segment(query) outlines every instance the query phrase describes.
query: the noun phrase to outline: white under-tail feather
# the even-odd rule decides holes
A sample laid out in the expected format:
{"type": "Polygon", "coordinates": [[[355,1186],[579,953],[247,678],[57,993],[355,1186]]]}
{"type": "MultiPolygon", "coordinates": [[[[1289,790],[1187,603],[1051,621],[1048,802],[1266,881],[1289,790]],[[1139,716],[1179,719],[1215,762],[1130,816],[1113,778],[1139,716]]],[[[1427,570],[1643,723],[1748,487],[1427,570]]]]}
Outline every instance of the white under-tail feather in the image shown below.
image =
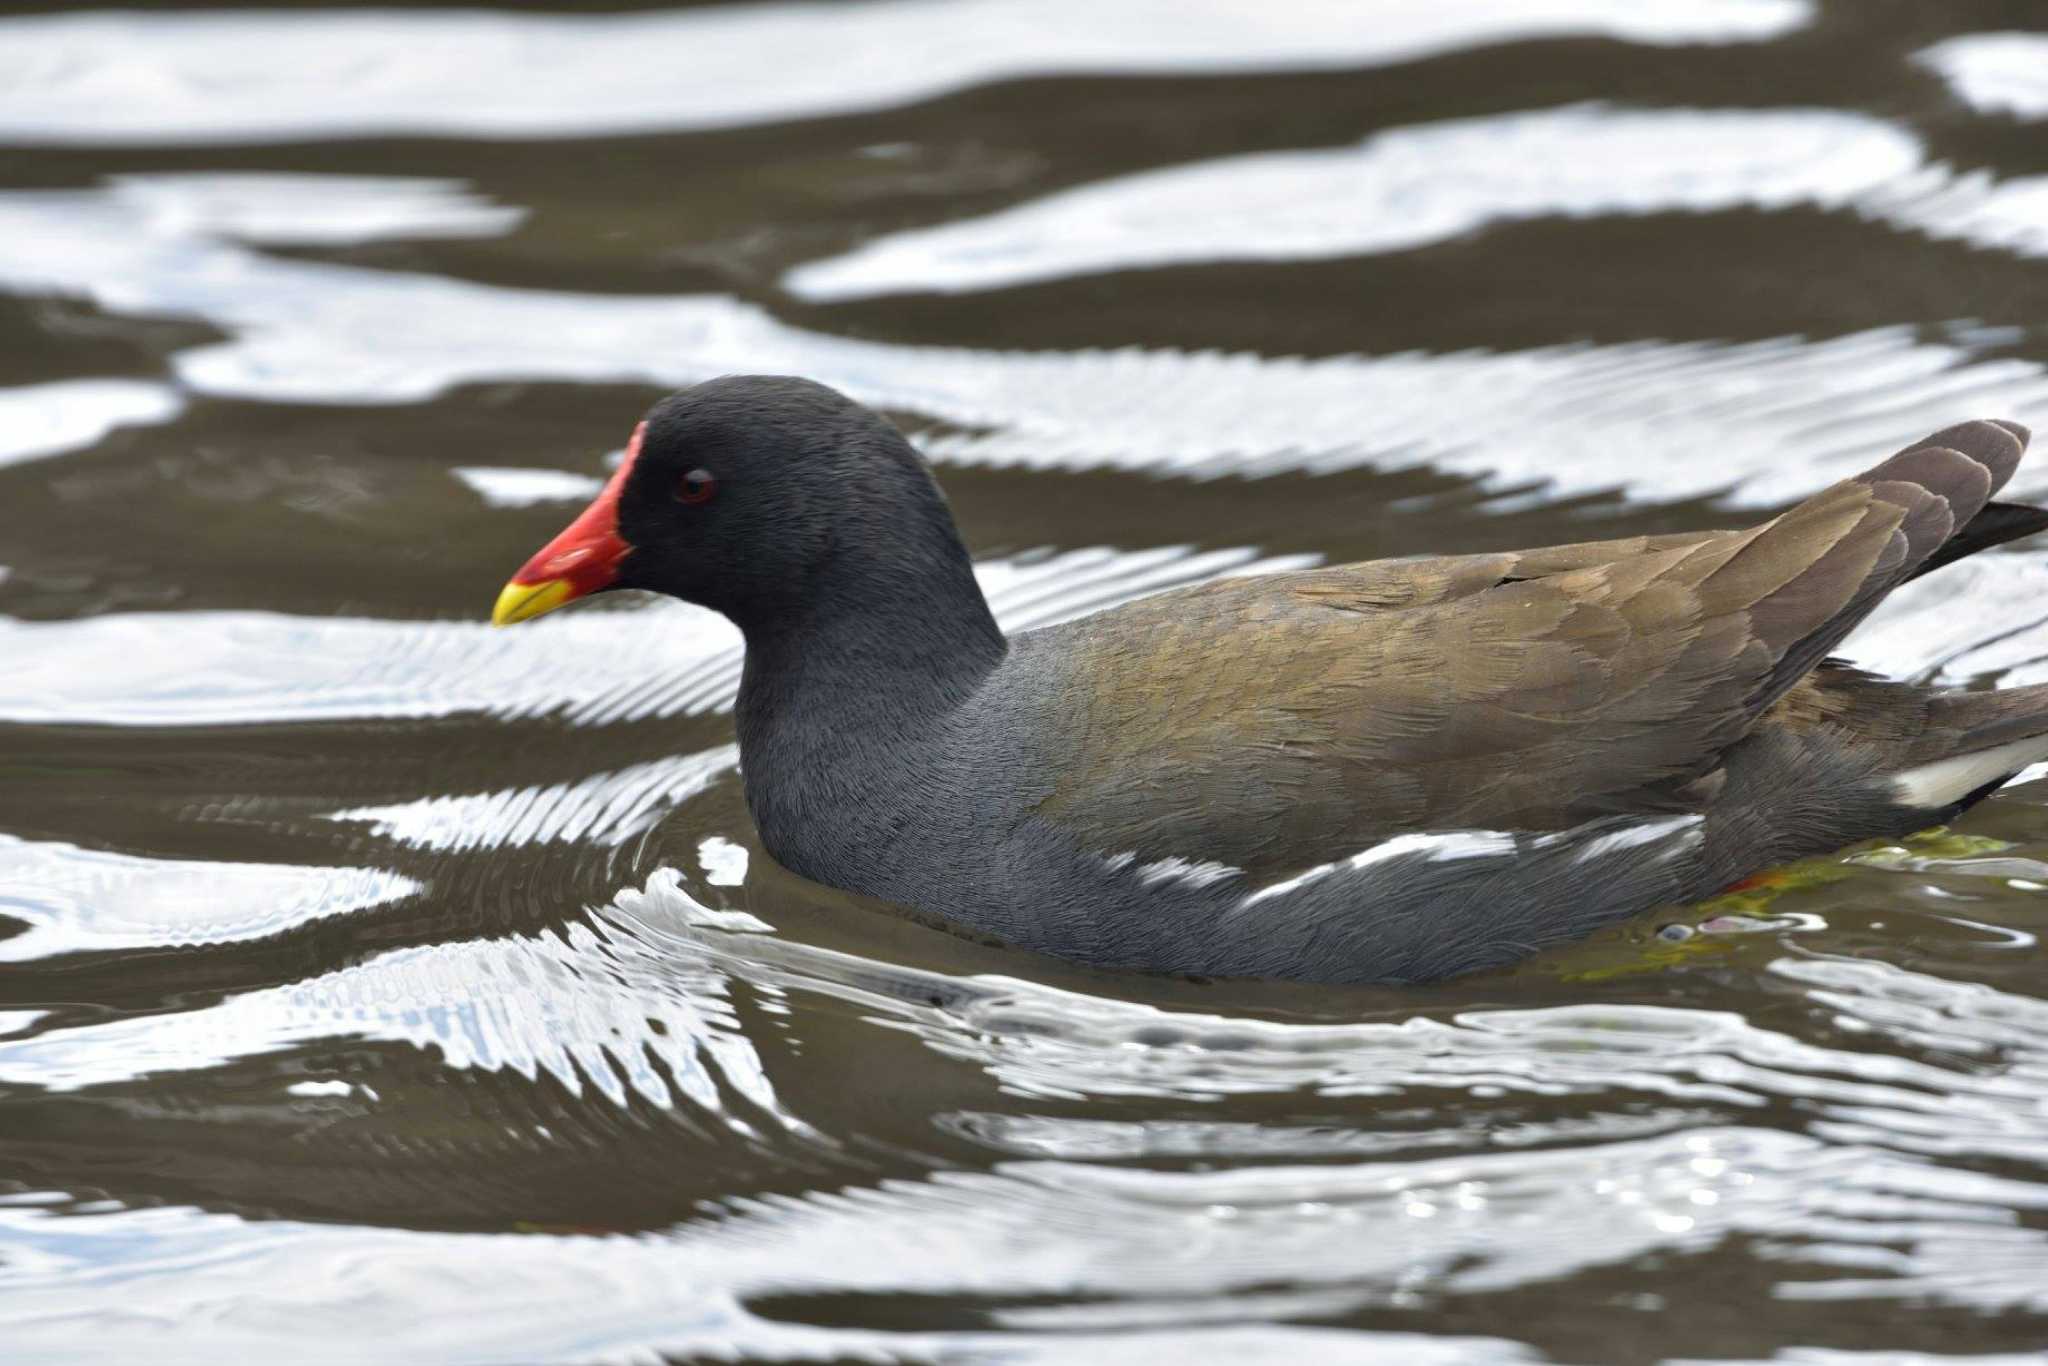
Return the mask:
{"type": "Polygon", "coordinates": [[[2024,737],[1982,750],[1945,757],[1895,774],[1891,780],[1896,797],[1903,805],[1934,810],[1951,804],[1990,783],[2013,776],[2031,764],[2048,758],[2048,735],[2024,737]]]}

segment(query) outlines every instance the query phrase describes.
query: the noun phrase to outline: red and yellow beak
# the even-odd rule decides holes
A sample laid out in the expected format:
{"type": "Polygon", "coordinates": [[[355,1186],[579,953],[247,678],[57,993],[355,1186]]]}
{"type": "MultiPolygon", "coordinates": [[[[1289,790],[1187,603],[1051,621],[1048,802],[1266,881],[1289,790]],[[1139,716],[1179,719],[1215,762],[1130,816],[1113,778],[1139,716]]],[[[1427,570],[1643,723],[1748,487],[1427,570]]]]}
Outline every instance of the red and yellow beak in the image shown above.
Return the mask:
{"type": "Polygon", "coordinates": [[[494,626],[505,626],[534,618],[616,583],[619,565],[633,548],[618,532],[619,499],[641,449],[645,428],[644,422],[635,430],[622,462],[595,500],[563,531],[538,552],[504,585],[491,615],[494,626]]]}

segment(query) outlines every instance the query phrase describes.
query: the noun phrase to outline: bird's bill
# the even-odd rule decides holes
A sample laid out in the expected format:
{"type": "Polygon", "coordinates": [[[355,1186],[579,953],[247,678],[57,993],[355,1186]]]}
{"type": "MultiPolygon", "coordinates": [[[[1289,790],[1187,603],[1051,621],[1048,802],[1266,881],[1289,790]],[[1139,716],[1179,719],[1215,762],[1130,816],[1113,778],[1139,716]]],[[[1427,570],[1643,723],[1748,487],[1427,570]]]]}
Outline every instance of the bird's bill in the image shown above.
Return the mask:
{"type": "Polygon", "coordinates": [[[645,431],[644,422],[635,430],[622,462],[593,502],[566,528],[523,565],[500,592],[491,615],[493,626],[506,626],[531,619],[617,583],[619,566],[633,548],[618,531],[619,500],[641,449],[645,431]]]}

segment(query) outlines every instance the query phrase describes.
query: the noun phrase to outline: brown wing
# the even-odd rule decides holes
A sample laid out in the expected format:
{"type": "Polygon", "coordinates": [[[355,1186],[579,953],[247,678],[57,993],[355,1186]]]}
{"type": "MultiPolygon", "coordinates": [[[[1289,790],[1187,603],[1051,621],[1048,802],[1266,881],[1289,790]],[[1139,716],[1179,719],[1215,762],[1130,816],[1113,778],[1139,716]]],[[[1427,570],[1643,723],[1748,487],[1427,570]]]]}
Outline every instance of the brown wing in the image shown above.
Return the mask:
{"type": "Polygon", "coordinates": [[[1219,860],[1260,873],[1320,863],[1399,831],[1455,828],[1558,829],[1606,812],[1695,809],[1712,790],[1723,755],[1882,598],[1968,521],[2015,468],[2023,443],[2003,425],[1973,423],[1945,430],[1753,529],[1583,544],[1525,552],[1369,563],[1221,583],[1143,601],[1059,628],[1073,667],[1065,731],[1042,814],[1105,851],[1219,860]]]}

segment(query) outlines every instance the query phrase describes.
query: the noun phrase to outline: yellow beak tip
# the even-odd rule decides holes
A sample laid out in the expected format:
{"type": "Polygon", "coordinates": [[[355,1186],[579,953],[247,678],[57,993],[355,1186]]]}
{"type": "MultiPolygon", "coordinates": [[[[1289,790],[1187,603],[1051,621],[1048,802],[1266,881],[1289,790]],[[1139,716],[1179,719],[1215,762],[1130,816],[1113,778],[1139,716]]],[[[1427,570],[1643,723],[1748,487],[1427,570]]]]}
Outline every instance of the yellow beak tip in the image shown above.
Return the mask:
{"type": "Polygon", "coordinates": [[[507,583],[501,591],[494,606],[491,618],[493,626],[504,627],[537,617],[565,604],[576,596],[573,585],[566,579],[552,579],[537,584],[507,583]]]}

